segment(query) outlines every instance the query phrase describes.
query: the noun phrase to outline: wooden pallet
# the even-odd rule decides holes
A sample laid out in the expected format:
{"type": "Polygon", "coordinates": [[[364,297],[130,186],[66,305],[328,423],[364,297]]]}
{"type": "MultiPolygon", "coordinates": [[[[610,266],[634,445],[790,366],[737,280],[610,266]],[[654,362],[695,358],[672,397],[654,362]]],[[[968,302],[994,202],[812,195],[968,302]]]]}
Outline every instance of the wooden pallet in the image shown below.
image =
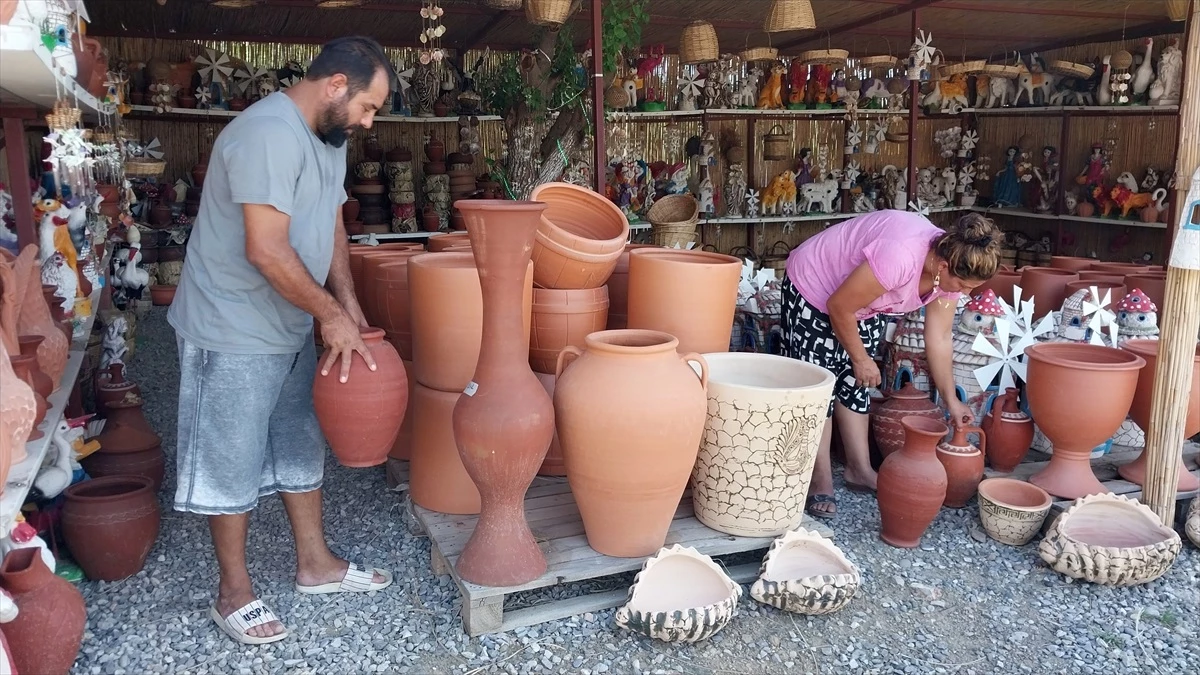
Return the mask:
{"type": "MultiPolygon", "coordinates": [[[[459,579],[454,565],[474,529],[478,517],[440,514],[412,504],[412,512],[430,538],[432,568],[436,575],[450,575],[459,587],[462,601],[461,613],[465,630],[471,636],[501,632],[619,606],[627,596],[627,588],[544,602],[530,607],[504,612],[505,597],[516,593],[635,571],[641,568],[645,558],[615,558],[600,554],[588,546],[579,512],[565,478],[539,477],[528,491],[525,503],[526,518],[547,559],[549,570],[539,578],[521,586],[496,588],[475,585],[459,579]]],[[[707,555],[716,556],[767,549],[774,537],[752,538],[727,535],[704,526],[693,516],[691,495],[689,490],[684,495],[667,536],[666,545],[690,546],[707,555]]],[[[757,578],[759,562],[729,568],[730,576],[741,583],[757,578]]],[[[803,526],[828,538],[834,537],[832,529],[805,516],[803,526]]]]}

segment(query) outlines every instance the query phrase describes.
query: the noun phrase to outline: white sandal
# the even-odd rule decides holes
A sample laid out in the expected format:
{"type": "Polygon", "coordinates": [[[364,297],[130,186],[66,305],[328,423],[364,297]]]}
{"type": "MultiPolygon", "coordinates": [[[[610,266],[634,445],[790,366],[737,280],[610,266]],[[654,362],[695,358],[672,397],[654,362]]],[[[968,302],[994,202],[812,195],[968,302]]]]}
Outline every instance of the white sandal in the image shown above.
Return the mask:
{"type": "Polygon", "coordinates": [[[296,585],[296,591],[305,594],[325,594],[345,592],[351,592],[355,593],[381,590],[391,585],[393,578],[390,572],[379,568],[363,569],[354,563],[350,563],[344,577],[341,581],[312,586],[296,585]],[[373,578],[376,573],[385,579],[381,582],[375,582],[373,578]]]}
{"type": "Polygon", "coordinates": [[[251,628],[280,620],[261,600],[256,599],[240,608],[227,617],[223,617],[214,605],[210,607],[210,616],[227,635],[241,644],[250,645],[258,645],[276,642],[288,637],[289,631],[285,628],[283,632],[269,637],[258,637],[249,635],[245,632],[251,628]]]}

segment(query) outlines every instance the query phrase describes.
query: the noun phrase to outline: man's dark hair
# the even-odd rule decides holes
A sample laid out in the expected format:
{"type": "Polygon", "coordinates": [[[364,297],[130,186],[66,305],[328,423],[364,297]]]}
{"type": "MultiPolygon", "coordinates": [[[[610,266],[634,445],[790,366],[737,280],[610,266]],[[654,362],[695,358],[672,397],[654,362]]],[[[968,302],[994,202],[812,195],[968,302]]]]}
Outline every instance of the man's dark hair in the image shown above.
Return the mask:
{"type": "Polygon", "coordinates": [[[327,78],[340,73],[346,76],[348,83],[348,92],[351,97],[368,88],[376,73],[381,70],[386,74],[390,91],[395,89],[395,77],[393,67],[382,46],[372,38],[361,36],[350,36],[336,39],[324,45],[321,51],[314,59],[309,67],[306,78],[315,80],[327,78]]]}

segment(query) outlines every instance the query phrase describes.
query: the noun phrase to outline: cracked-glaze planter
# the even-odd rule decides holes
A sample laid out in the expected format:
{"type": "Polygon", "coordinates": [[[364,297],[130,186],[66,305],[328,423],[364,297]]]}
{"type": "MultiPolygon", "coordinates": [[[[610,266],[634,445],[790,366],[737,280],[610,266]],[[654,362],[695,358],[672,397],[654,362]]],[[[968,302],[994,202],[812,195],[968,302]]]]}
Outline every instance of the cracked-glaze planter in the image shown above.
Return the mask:
{"type": "MultiPolygon", "coordinates": [[[[1146,364],[1139,372],[1137,384],[1130,410],[1129,417],[1142,429],[1149,428],[1151,421],[1151,400],[1153,395],[1160,341],[1147,339],[1133,339],[1125,342],[1121,347],[1143,358],[1146,364]]],[[[1183,437],[1188,439],[1200,432],[1200,344],[1195,349],[1193,360],[1183,437]]],[[[1133,461],[1119,467],[1118,472],[1122,478],[1139,485],[1144,485],[1146,474],[1146,454],[1144,450],[1133,461]]],[[[1178,455],[1178,466],[1177,491],[1188,492],[1200,488],[1200,482],[1182,462],[1182,446],[1178,455]]]]}
{"type": "Polygon", "coordinates": [[[1185,521],[1185,533],[1194,546],[1200,548],[1200,497],[1196,497],[1191,501],[1185,521]]]}
{"type": "Polygon", "coordinates": [[[809,615],[822,615],[840,610],[854,597],[861,583],[861,576],[858,569],[835,544],[814,532],[801,528],[786,533],[773,542],[762,564],[759,577],[751,586],[750,594],[757,601],[785,611],[809,615]]]}
{"type": "Polygon", "coordinates": [[[1097,494],[1080,498],[1054,521],[1038,548],[1041,558],[1056,571],[1070,577],[1109,586],[1130,586],[1150,582],[1162,576],[1173,564],[1182,546],[1181,538],[1173,529],[1166,527],[1149,507],[1123,495],[1097,494]]]}
{"type": "Polygon", "coordinates": [[[992,538],[1007,545],[1022,546],[1029,542],[1040,530],[1053,501],[1048,493],[1035,485],[1013,478],[991,478],[982,481],[977,488],[981,523],[986,533],[992,538]]]}
{"type": "Polygon", "coordinates": [[[664,548],[646,561],[630,589],[627,603],[616,611],[615,620],[617,626],[648,637],[672,643],[694,643],[708,639],[725,627],[735,614],[742,590],[710,557],[701,554],[693,548],[676,545],[664,548]]]}
{"type": "Polygon", "coordinates": [[[752,537],[777,536],[800,525],[835,379],[829,370],[798,360],[775,355],[751,353],[710,353],[703,356],[709,367],[708,405],[704,434],[692,474],[693,502],[696,519],[713,529],[732,535],[752,537]]]}

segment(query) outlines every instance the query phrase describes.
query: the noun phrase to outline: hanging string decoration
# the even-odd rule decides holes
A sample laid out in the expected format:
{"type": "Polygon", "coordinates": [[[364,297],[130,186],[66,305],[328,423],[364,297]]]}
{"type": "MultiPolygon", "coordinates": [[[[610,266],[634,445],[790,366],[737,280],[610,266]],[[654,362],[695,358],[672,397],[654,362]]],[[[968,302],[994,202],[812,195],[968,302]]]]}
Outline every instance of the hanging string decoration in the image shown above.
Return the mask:
{"type": "Polygon", "coordinates": [[[422,30],[418,37],[422,47],[419,54],[421,64],[440,63],[446,55],[441,46],[441,37],[446,33],[446,26],[440,22],[444,12],[438,0],[426,0],[420,12],[422,20],[422,30]]]}

